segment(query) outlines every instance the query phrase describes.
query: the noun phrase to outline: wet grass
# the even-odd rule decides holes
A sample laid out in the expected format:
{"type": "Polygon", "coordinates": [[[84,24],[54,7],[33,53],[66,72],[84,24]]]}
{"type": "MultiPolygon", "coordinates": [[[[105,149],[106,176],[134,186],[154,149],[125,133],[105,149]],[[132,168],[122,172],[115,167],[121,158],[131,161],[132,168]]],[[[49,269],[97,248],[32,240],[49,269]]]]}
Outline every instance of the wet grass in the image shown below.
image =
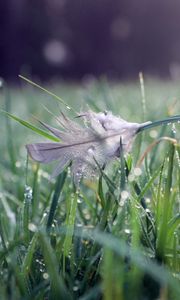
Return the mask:
{"type": "MultiPolygon", "coordinates": [[[[179,142],[180,125],[162,126],[139,135],[134,145],[131,155],[124,157],[123,155],[106,169],[101,171],[100,177],[95,181],[83,180],[78,191],[74,185],[68,168],[54,181],[48,181],[53,166],[39,165],[28,159],[24,145],[33,141],[45,140],[40,135],[1,114],[0,124],[1,128],[0,185],[0,294],[2,299],[105,299],[144,300],[148,299],[179,300],[180,294],[180,150],[179,142]]],[[[84,82],[80,85],[72,84],[52,84],[46,87],[62,98],[67,104],[78,111],[86,109],[86,105],[95,110],[109,110],[130,121],[157,120],[180,113],[180,91],[177,83],[147,80],[143,97],[139,82],[109,85],[103,80],[99,82],[93,81],[84,82]]],[[[42,91],[24,83],[20,89],[4,86],[1,90],[1,108],[35,126],[38,124],[33,116],[50,124],[54,124],[53,116],[49,114],[43,105],[57,115],[60,109],[73,117],[73,112],[42,91]]]]}

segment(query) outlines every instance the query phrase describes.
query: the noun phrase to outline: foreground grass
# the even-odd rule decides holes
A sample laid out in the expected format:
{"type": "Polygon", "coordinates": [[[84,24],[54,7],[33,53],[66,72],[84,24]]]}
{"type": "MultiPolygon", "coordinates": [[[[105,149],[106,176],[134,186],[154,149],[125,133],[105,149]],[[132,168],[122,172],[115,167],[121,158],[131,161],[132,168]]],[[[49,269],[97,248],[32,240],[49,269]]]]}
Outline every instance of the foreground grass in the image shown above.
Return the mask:
{"type": "MultiPolygon", "coordinates": [[[[53,166],[40,166],[26,159],[25,144],[42,138],[22,126],[3,117],[0,119],[2,131],[1,141],[0,174],[0,261],[1,265],[0,280],[0,291],[1,299],[118,299],[132,300],[159,299],[180,299],[180,228],[180,155],[179,140],[180,124],[175,125],[177,129],[166,126],[146,133],[138,137],[131,155],[125,158],[123,156],[106,170],[102,170],[99,179],[92,181],[84,180],[78,191],[73,184],[69,169],[65,170],[55,181],[49,181],[48,176],[53,166]],[[153,141],[157,141],[156,145],[147,151],[147,156],[140,162],[143,153],[153,141]],[[169,136],[171,140],[157,140],[163,136],[169,136]]],[[[143,110],[139,84],[113,85],[110,89],[103,80],[99,83],[87,83],[84,89],[74,85],[52,85],[51,90],[58,94],[77,110],[86,103],[93,109],[109,109],[130,121],[154,120],[180,112],[178,84],[148,81],[146,85],[146,106],[143,110]]],[[[58,105],[51,97],[29,86],[20,90],[4,88],[1,92],[2,108],[24,119],[28,119],[33,123],[32,114],[53,125],[53,118],[41,105],[46,105],[53,112],[57,114],[58,105]]]]}

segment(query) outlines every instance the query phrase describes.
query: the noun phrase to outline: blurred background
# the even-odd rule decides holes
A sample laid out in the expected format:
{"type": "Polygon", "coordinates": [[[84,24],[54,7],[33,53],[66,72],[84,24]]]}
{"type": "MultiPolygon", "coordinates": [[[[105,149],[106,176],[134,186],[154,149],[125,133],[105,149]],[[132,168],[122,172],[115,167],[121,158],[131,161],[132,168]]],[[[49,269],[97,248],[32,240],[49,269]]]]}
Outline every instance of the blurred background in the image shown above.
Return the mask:
{"type": "Polygon", "coordinates": [[[174,79],[180,78],[180,0],[137,0],[133,1],[129,0],[7,0],[0,2],[0,76],[9,81],[16,81],[19,73],[37,77],[42,80],[49,80],[53,78],[76,80],[93,76],[105,75],[109,78],[116,79],[132,79],[137,78],[140,71],[148,75],[174,79]]]}

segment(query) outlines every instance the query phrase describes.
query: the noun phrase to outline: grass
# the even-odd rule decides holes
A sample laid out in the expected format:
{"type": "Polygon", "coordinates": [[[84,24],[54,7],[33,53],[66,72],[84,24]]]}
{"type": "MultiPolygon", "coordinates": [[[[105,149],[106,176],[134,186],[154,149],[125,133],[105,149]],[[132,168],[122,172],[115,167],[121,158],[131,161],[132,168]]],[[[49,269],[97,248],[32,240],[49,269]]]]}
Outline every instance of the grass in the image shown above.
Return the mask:
{"type": "MultiPolygon", "coordinates": [[[[164,126],[145,132],[138,136],[131,154],[124,159],[123,155],[105,170],[101,170],[101,174],[97,180],[91,181],[86,179],[82,183],[78,191],[74,185],[68,168],[54,181],[49,181],[48,176],[52,170],[52,166],[39,165],[28,159],[24,145],[32,141],[43,140],[47,137],[46,133],[40,131],[38,135],[27,127],[37,123],[34,117],[53,125],[53,117],[44,109],[43,105],[57,115],[59,108],[69,115],[74,114],[51,96],[32,86],[23,83],[22,88],[8,88],[5,84],[1,91],[1,108],[18,117],[25,127],[1,114],[0,123],[1,129],[0,184],[0,291],[1,299],[64,299],[147,300],[151,299],[170,300],[179,300],[180,294],[180,152],[179,142],[180,125],[176,123],[176,130],[170,126],[164,126]],[[145,152],[143,160],[139,160],[145,152]],[[165,135],[168,139],[162,139],[165,135]]],[[[108,85],[104,79],[99,82],[85,82],[81,85],[71,84],[52,84],[47,88],[63,98],[77,112],[87,104],[94,110],[111,110],[129,121],[158,120],[176,114],[180,111],[179,99],[180,93],[179,87],[177,83],[146,80],[145,91],[141,77],[141,88],[138,82],[108,85]]],[[[36,130],[36,126],[30,129],[36,130]]]]}

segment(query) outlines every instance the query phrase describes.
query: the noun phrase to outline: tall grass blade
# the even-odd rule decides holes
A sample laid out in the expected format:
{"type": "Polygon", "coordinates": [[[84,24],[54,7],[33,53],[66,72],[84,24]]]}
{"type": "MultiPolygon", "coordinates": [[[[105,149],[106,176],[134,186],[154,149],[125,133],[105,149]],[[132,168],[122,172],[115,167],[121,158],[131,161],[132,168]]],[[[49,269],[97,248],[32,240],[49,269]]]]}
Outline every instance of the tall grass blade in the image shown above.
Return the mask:
{"type": "Polygon", "coordinates": [[[28,128],[29,129],[33,130],[34,132],[50,140],[57,142],[59,142],[59,139],[58,138],[53,136],[54,135],[49,134],[45,131],[38,128],[26,121],[17,117],[14,115],[5,111],[1,110],[1,114],[2,113],[18,122],[22,125],[28,128]]]}
{"type": "Polygon", "coordinates": [[[141,100],[142,106],[143,118],[143,122],[145,122],[146,118],[146,99],[145,90],[144,81],[144,77],[142,72],[140,72],[139,75],[140,86],[141,92],[141,100]]]}
{"type": "Polygon", "coordinates": [[[72,245],[72,241],[74,230],[74,228],[76,216],[77,203],[78,197],[78,191],[74,192],[74,196],[70,199],[69,198],[70,202],[69,213],[67,216],[66,221],[66,226],[67,232],[64,243],[64,259],[69,255],[69,251],[71,250],[72,245]]]}
{"type": "Polygon", "coordinates": [[[30,241],[30,236],[29,225],[31,221],[32,209],[32,188],[29,186],[25,185],[24,199],[23,212],[23,219],[22,217],[23,224],[23,228],[25,239],[27,243],[30,241]]]}
{"type": "Polygon", "coordinates": [[[180,290],[179,281],[171,275],[167,268],[159,265],[154,262],[146,257],[145,257],[141,251],[134,248],[130,248],[124,241],[112,236],[111,234],[95,231],[94,231],[92,236],[93,236],[97,243],[109,248],[113,250],[119,256],[124,258],[128,256],[133,264],[134,264],[144,272],[148,274],[163,286],[165,285],[169,286],[174,290],[176,297],[175,299],[178,300],[179,298],[180,290]]]}
{"type": "MultiPolygon", "coordinates": [[[[142,114],[142,118],[141,116],[142,122],[144,122],[146,121],[146,99],[145,92],[144,79],[143,74],[141,71],[139,74],[140,89],[141,93],[141,100],[142,114]]],[[[142,134],[138,136],[136,142],[135,160],[136,161],[138,160],[139,154],[141,151],[141,149],[144,137],[144,134],[142,134]]]]}
{"type": "Polygon", "coordinates": [[[62,191],[62,189],[64,185],[67,174],[67,172],[65,171],[58,176],[55,188],[54,194],[52,199],[52,203],[51,204],[49,213],[47,223],[47,230],[49,231],[52,225],[53,220],[55,215],[56,210],[59,198],[62,191]]]}
{"type": "Polygon", "coordinates": [[[35,233],[31,241],[30,242],[28,247],[27,250],[25,257],[22,264],[22,272],[24,276],[27,276],[30,270],[30,268],[33,258],[36,246],[38,235],[38,233],[35,233]]]}
{"type": "Polygon", "coordinates": [[[162,213],[163,213],[162,217],[162,221],[160,226],[157,244],[157,257],[160,261],[164,261],[165,257],[164,258],[166,244],[167,240],[168,222],[169,214],[169,210],[171,205],[170,200],[171,202],[170,196],[171,198],[171,190],[173,174],[173,170],[174,164],[173,164],[175,149],[174,145],[171,145],[170,148],[168,158],[168,170],[166,183],[165,188],[165,192],[163,198],[163,208],[162,213]]]}
{"type": "Polygon", "coordinates": [[[103,299],[106,300],[113,300],[124,299],[123,294],[124,294],[123,287],[125,278],[123,278],[123,268],[125,268],[123,261],[122,261],[114,255],[114,253],[111,248],[105,247],[103,260],[102,275],[103,279],[102,286],[103,299]]]}
{"type": "Polygon", "coordinates": [[[65,103],[64,100],[52,92],[39,85],[27,78],[21,75],[19,75],[19,77],[32,85],[40,89],[53,97],[57,100],[61,102],[68,110],[71,110],[76,113],[74,109],[70,106],[65,103]]]}
{"type": "Polygon", "coordinates": [[[120,186],[121,191],[123,191],[125,189],[126,181],[126,164],[124,156],[123,146],[122,144],[122,140],[120,137],[120,151],[119,149],[120,155],[120,159],[121,167],[120,172],[121,170],[120,186]]]}
{"type": "Polygon", "coordinates": [[[103,189],[103,184],[102,179],[103,179],[102,175],[100,175],[98,183],[98,194],[101,204],[102,208],[106,207],[105,206],[105,201],[103,189]]]}
{"type": "Polygon", "coordinates": [[[54,251],[49,242],[46,235],[42,232],[39,232],[39,237],[45,262],[50,279],[51,288],[50,289],[50,296],[49,294],[50,299],[54,300],[55,299],[65,299],[70,300],[72,299],[69,294],[64,283],[61,275],[59,272],[59,264],[56,258],[54,251]]]}

